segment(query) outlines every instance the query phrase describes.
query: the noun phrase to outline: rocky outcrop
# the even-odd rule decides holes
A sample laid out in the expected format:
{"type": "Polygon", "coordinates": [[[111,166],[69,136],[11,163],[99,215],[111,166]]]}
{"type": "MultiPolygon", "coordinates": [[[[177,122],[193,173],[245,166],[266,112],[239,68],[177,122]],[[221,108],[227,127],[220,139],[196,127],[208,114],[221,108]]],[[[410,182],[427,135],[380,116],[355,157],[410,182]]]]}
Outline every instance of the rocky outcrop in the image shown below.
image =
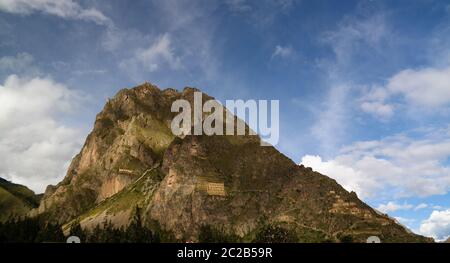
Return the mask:
{"type": "Polygon", "coordinates": [[[261,147],[259,136],[191,136],[175,137],[170,130],[170,123],[175,114],[170,109],[173,101],[182,98],[192,102],[195,89],[187,88],[181,92],[171,89],[161,90],[150,84],[145,84],[132,89],[124,89],[108,102],[97,116],[94,127],[80,153],[74,158],[64,180],[55,187],[49,187],[39,208],[32,212],[65,224],[68,229],[73,221],[79,221],[83,227],[89,228],[107,220],[118,226],[126,225],[135,206],[142,208],[144,221],[150,226],[155,222],[166,231],[170,232],[179,240],[196,240],[201,227],[207,225],[238,236],[244,240],[251,241],[258,232],[267,225],[275,225],[291,232],[302,242],[338,241],[343,236],[350,236],[356,241],[364,242],[368,236],[377,235],[385,242],[420,242],[429,240],[408,232],[389,217],[378,213],[358,199],[356,194],[348,192],[333,180],[310,169],[296,164],[271,146],[261,147]]]}
{"type": "Polygon", "coordinates": [[[160,160],[163,153],[174,137],[169,128],[172,115],[170,109],[172,101],[179,98],[193,93],[192,89],[186,89],[183,94],[175,93],[171,90],[162,91],[148,83],[132,90],[122,90],[112,99],[108,101],[102,112],[97,115],[93,131],[89,134],[81,151],[72,161],[65,178],[56,188],[46,192],[40,207],[32,214],[46,214],[48,218],[61,222],[66,222],[71,219],[100,203],[107,198],[112,196],[134,181],[147,169],[160,160]]]}

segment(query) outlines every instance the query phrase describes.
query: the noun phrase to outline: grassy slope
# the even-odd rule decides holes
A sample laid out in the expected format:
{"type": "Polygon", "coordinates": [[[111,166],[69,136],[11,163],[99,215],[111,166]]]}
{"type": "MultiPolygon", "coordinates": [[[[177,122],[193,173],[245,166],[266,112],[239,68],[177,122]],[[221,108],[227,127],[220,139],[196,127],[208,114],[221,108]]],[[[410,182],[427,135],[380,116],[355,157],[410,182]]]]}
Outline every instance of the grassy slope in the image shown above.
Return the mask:
{"type": "Polygon", "coordinates": [[[72,220],[63,226],[63,230],[67,231],[74,222],[82,222],[96,217],[104,213],[111,219],[118,213],[125,212],[130,212],[134,210],[136,206],[142,206],[146,200],[146,199],[151,198],[160,181],[164,178],[158,167],[153,169],[149,170],[133,183],[118,193],[106,199],[93,208],[87,211],[78,217],[72,220]]]}
{"type": "Polygon", "coordinates": [[[22,185],[14,184],[10,182],[0,178],[0,210],[1,212],[0,217],[0,221],[8,220],[12,216],[23,216],[27,214],[30,209],[38,206],[39,202],[39,196],[36,196],[33,191],[22,185]]]}

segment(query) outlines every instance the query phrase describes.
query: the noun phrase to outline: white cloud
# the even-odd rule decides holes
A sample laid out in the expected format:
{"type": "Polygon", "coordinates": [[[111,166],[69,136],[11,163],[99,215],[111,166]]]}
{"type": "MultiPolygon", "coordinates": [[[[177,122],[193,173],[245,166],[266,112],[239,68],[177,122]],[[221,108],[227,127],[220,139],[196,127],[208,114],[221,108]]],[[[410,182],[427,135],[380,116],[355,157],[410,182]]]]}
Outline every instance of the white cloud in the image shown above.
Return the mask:
{"type": "Polygon", "coordinates": [[[427,208],[428,206],[428,204],[424,203],[422,203],[418,205],[414,208],[415,211],[427,208]]]}
{"type": "Polygon", "coordinates": [[[42,12],[42,13],[56,16],[68,19],[76,19],[80,20],[91,21],[101,25],[110,25],[111,21],[102,13],[96,9],[92,8],[86,9],[82,7],[76,2],[72,0],[0,0],[0,10],[11,13],[26,15],[36,12],[42,12]]]}
{"type": "Polygon", "coordinates": [[[336,65],[339,67],[348,66],[352,66],[351,62],[355,54],[362,50],[365,51],[369,48],[377,51],[381,44],[392,38],[392,35],[387,25],[385,16],[382,14],[376,14],[362,19],[351,17],[347,17],[338,25],[337,30],[325,32],[321,40],[330,45],[334,52],[336,57],[336,65]]]}
{"type": "Polygon", "coordinates": [[[147,36],[136,30],[130,29],[122,30],[115,26],[110,26],[112,27],[108,27],[102,37],[101,42],[102,47],[108,51],[112,52],[116,52],[119,50],[125,50],[133,48],[134,51],[134,45],[137,43],[148,42],[147,36]]]}
{"type": "MultiPolygon", "coordinates": [[[[383,95],[378,97],[371,97],[365,94],[361,97],[361,108],[367,112],[386,119],[395,114],[395,112],[390,113],[389,107],[394,111],[406,110],[412,116],[434,113],[448,113],[450,108],[450,52],[449,48],[450,42],[450,27],[445,23],[440,25],[436,25],[424,42],[425,46],[419,52],[424,54],[428,63],[418,68],[405,68],[392,73],[390,77],[386,79],[385,83],[379,83],[370,90],[369,93],[378,93],[383,95]],[[387,114],[376,109],[387,108],[387,114]],[[367,109],[367,103],[372,104],[374,107],[367,109]]],[[[384,37],[380,39],[387,39],[387,43],[405,42],[399,36],[395,36],[386,24],[381,19],[380,24],[384,24],[384,30],[379,31],[384,33],[379,35],[384,37]]],[[[380,48],[381,52],[385,50],[380,48]]]]}
{"type": "Polygon", "coordinates": [[[426,236],[430,236],[439,241],[446,240],[450,235],[450,209],[446,209],[448,210],[438,211],[436,210],[432,212],[428,219],[427,219],[422,222],[419,230],[421,234],[426,236]]]}
{"type": "Polygon", "coordinates": [[[251,1],[245,0],[227,0],[225,1],[229,8],[232,12],[243,13],[247,13],[252,11],[256,12],[264,10],[264,11],[268,11],[272,8],[280,9],[271,11],[284,11],[289,9],[293,6],[296,1],[294,0],[261,0],[255,4],[251,1]]]}
{"type": "Polygon", "coordinates": [[[381,102],[375,102],[377,101],[372,102],[366,101],[361,103],[361,109],[365,112],[373,114],[382,118],[388,118],[392,116],[394,111],[394,109],[393,105],[386,104],[381,102]]]}
{"type": "Polygon", "coordinates": [[[251,5],[248,2],[247,4],[247,0],[227,0],[226,2],[229,7],[229,9],[233,12],[239,13],[243,13],[250,12],[252,9],[251,5]]]}
{"type": "Polygon", "coordinates": [[[165,32],[170,41],[170,48],[173,49],[175,61],[179,61],[178,66],[191,73],[198,72],[197,76],[197,81],[213,80],[217,80],[219,73],[223,79],[223,71],[219,71],[221,60],[217,58],[221,53],[221,42],[217,36],[220,31],[220,21],[216,19],[216,12],[221,4],[215,1],[168,0],[164,1],[158,1],[157,8],[157,13],[161,15],[164,28],[161,32],[165,32]],[[184,67],[183,62],[189,63],[189,67],[184,67]]]}
{"type": "Polygon", "coordinates": [[[436,68],[430,67],[416,70],[408,69],[401,71],[390,78],[384,87],[377,86],[372,88],[368,94],[364,95],[359,99],[361,103],[360,106],[362,110],[366,112],[382,118],[388,118],[392,116],[395,108],[392,101],[398,98],[402,99],[404,104],[408,109],[413,110],[417,108],[420,110],[425,109],[429,111],[436,111],[447,108],[450,104],[450,66],[442,68],[436,68]]]}
{"type": "Polygon", "coordinates": [[[450,189],[450,167],[446,166],[445,162],[450,156],[450,134],[440,131],[436,136],[432,131],[420,140],[401,135],[390,137],[377,141],[367,141],[357,142],[340,150],[340,154],[331,160],[323,161],[318,157],[304,156],[301,163],[335,179],[347,189],[355,191],[359,196],[371,198],[399,198],[413,196],[427,196],[447,193],[450,189]]]}
{"type": "Polygon", "coordinates": [[[20,53],[15,56],[7,56],[0,58],[0,70],[4,70],[21,71],[25,70],[31,66],[34,60],[33,56],[27,53],[20,53]]]}
{"type": "Polygon", "coordinates": [[[386,213],[394,212],[400,210],[409,210],[413,208],[413,205],[407,204],[408,203],[400,204],[396,203],[396,202],[391,201],[386,204],[380,204],[377,208],[378,211],[388,214],[386,213]]]}
{"type": "Polygon", "coordinates": [[[398,217],[394,217],[394,219],[395,219],[399,222],[404,225],[408,225],[413,223],[417,220],[414,219],[401,217],[396,216],[398,217]]]}
{"type": "Polygon", "coordinates": [[[364,181],[364,179],[360,172],[355,170],[348,166],[343,165],[333,160],[329,161],[322,161],[322,158],[319,156],[313,156],[307,155],[302,157],[301,164],[308,167],[312,167],[316,171],[323,174],[328,176],[336,180],[340,184],[348,191],[354,191],[358,193],[358,194],[362,193],[365,188],[370,186],[362,187],[362,185],[370,184],[370,181],[364,181]]]}
{"type": "Polygon", "coordinates": [[[415,104],[430,107],[438,107],[450,103],[450,67],[441,69],[431,68],[426,68],[418,70],[404,70],[392,77],[389,81],[387,87],[388,91],[394,94],[401,94],[409,101],[415,104]]]}
{"type": "Polygon", "coordinates": [[[120,65],[121,68],[126,69],[142,66],[149,72],[153,72],[161,68],[162,65],[166,65],[173,70],[177,70],[182,68],[181,59],[177,56],[175,54],[171,44],[171,39],[169,34],[164,34],[155,40],[153,44],[149,47],[145,49],[139,49],[135,52],[135,56],[133,58],[123,61],[120,65]]]}
{"type": "Polygon", "coordinates": [[[171,40],[169,34],[165,34],[160,37],[156,42],[147,49],[138,50],[136,55],[138,60],[150,70],[148,71],[153,71],[157,69],[159,65],[164,62],[168,64],[170,68],[174,69],[178,69],[181,67],[181,63],[180,58],[175,55],[173,50],[171,46],[171,40]]]}
{"type": "Polygon", "coordinates": [[[65,174],[68,163],[81,146],[81,135],[79,131],[61,124],[57,119],[62,115],[72,112],[81,101],[80,97],[65,86],[47,78],[35,78],[31,79],[21,78],[15,75],[10,75],[0,87],[0,176],[14,182],[26,185],[38,192],[42,192],[48,184],[54,184],[61,180],[65,174]]]}
{"type": "Polygon", "coordinates": [[[5,77],[11,74],[19,74],[29,76],[38,76],[40,73],[40,69],[33,64],[35,60],[31,54],[24,52],[16,54],[15,56],[5,56],[0,58],[0,72],[1,72],[0,76],[5,77]]]}
{"type": "Polygon", "coordinates": [[[246,19],[253,25],[258,27],[262,27],[270,25],[274,22],[276,18],[280,16],[288,13],[292,8],[298,0],[262,0],[258,1],[238,0],[226,0],[225,2],[232,14],[241,15],[246,19]]]}
{"type": "Polygon", "coordinates": [[[292,47],[290,46],[282,47],[284,46],[278,45],[275,48],[275,49],[272,54],[272,59],[278,57],[283,58],[287,58],[291,57],[294,53],[294,51],[292,47]]]}
{"type": "Polygon", "coordinates": [[[349,96],[350,86],[343,84],[341,85],[335,85],[331,87],[324,102],[322,107],[318,107],[320,111],[316,113],[317,117],[316,123],[312,126],[311,131],[312,135],[317,138],[324,153],[328,155],[336,153],[336,147],[340,144],[340,140],[345,137],[347,124],[349,113],[347,103],[349,96]]]}
{"type": "MultiPolygon", "coordinates": [[[[119,57],[119,67],[134,82],[141,82],[149,77],[149,72],[153,71],[152,78],[162,85],[174,85],[174,81],[179,81],[173,78],[173,73],[166,70],[171,69],[180,70],[179,74],[185,74],[182,78],[183,82],[195,75],[195,83],[202,83],[212,81],[217,82],[220,72],[220,78],[224,80],[224,72],[219,70],[222,60],[218,59],[222,52],[223,41],[221,37],[217,37],[220,21],[216,15],[216,11],[222,4],[216,1],[164,0],[166,1],[153,1],[151,13],[158,16],[158,27],[156,31],[150,33],[128,28],[109,27],[102,37],[102,47],[119,57]],[[159,42],[161,48],[166,45],[168,52],[156,54],[156,46],[159,42]],[[143,61],[145,52],[148,60],[143,61]],[[155,44],[154,51],[150,51],[155,44]]],[[[231,82],[232,77],[227,76],[224,82],[231,82]]],[[[225,90],[218,88],[219,93],[225,90]]]]}
{"type": "MultiPolygon", "coordinates": [[[[329,90],[326,98],[321,101],[325,101],[318,109],[317,120],[312,129],[312,135],[317,138],[321,146],[322,153],[326,156],[334,155],[340,144],[347,139],[349,129],[349,125],[352,121],[355,105],[354,101],[355,83],[350,76],[355,70],[355,59],[360,59],[359,54],[364,54],[368,52],[375,53],[382,46],[391,39],[391,32],[386,22],[385,15],[381,14],[369,15],[364,14],[360,16],[347,16],[338,25],[335,30],[325,32],[321,36],[320,41],[329,46],[330,46],[335,55],[335,59],[330,59],[318,60],[318,67],[322,68],[328,76],[329,90]]],[[[364,111],[375,112],[383,118],[387,118],[394,109],[390,106],[379,102],[375,103],[371,100],[362,100],[358,102],[363,104],[364,111]]],[[[379,96],[377,93],[372,96],[379,96]]]]}
{"type": "Polygon", "coordinates": [[[394,111],[394,106],[386,102],[390,95],[387,90],[379,86],[375,86],[368,90],[363,89],[364,95],[359,99],[360,107],[364,112],[372,114],[381,119],[385,120],[389,118],[393,115],[394,111]]]}
{"type": "Polygon", "coordinates": [[[105,69],[95,69],[89,70],[89,69],[87,70],[77,70],[73,71],[73,74],[78,75],[97,75],[106,74],[108,71],[105,69]]]}

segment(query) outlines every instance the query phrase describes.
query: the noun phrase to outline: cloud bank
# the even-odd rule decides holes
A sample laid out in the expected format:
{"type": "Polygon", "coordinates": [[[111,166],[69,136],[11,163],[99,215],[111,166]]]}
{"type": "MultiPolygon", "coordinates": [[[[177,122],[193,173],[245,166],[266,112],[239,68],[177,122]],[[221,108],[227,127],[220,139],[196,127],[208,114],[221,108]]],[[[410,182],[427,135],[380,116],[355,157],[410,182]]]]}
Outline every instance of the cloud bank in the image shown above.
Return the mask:
{"type": "Polygon", "coordinates": [[[450,190],[450,168],[445,162],[450,156],[450,132],[447,128],[438,130],[430,131],[421,139],[417,139],[403,135],[398,135],[380,140],[356,142],[346,147],[341,148],[339,155],[332,159],[324,161],[320,156],[307,155],[302,158],[301,163],[335,179],[348,190],[355,191],[360,197],[378,199],[389,198],[400,198],[416,196],[422,197],[445,194],[450,190]]]}
{"type": "Polygon", "coordinates": [[[64,177],[68,163],[81,146],[80,131],[62,124],[58,121],[58,117],[70,113],[81,103],[81,97],[64,85],[55,82],[49,78],[22,78],[11,74],[0,87],[0,157],[0,176],[17,183],[26,185],[38,193],[44,191],[45,185],[57,183],[64,177]]]}
{"type": "Polygon", "coordinates": [[[420,227],[420,233],[426,236],[430,236],[439,241],[443,241],[450,237],[450,209],[446,209],[448,210],[438,211],[436,210],[432,212],[428,219],[423,221],[420,227]]]}

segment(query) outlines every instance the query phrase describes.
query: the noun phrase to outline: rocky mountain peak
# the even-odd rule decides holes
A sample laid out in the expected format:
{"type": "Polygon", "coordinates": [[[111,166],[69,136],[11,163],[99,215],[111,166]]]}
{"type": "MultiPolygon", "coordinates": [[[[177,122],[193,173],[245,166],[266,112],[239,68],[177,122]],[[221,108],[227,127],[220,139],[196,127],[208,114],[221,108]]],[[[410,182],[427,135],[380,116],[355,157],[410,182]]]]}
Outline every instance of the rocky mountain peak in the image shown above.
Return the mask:
{"type": "MultiPolygon", "coordinates": [[[[107,102],[104,108],[96,117],[94,127],[80,152],[73,160],[63,181],[56,186],[48,188],[38,209],[33,210],[31,214],[44,216],[50,220],[65,223],[66,231],[73,222],[79,222],[85,228],[92,228],[106,220],[119,227],[128,224],[133,208],[137,206],[142,207],[144,221],[150,226],[156,224],[165,231],[172,233],[179,240],[197,240],[201,227],[207,225],[237,236],[243,240],[251,241],[269,225],[288,231],[300,241],[314,242],[337,241],[343,236],[350,236],[356,241],[364,241],[368,236],[377,235],[385,241],[422,241],[426,239],[408,232],[388,217],[378,213],[358,199],[355,193],[349,193],[335,181],[310,169],[296,164],[273,147],[262,147],[258,136],[195,136],[189,135],[182,138],[174,136],[170,129],[170,122],[176,114],[171,112],[171,104],[178,99],[185,99],[192,103],[194,94],[198,89],[186,87],[182,92],[172,89],[162,90],[149,82],[131,89],[123,89],[107,102]]],[[[204,94],[204,100],[212,98],[204,94]]]]}

